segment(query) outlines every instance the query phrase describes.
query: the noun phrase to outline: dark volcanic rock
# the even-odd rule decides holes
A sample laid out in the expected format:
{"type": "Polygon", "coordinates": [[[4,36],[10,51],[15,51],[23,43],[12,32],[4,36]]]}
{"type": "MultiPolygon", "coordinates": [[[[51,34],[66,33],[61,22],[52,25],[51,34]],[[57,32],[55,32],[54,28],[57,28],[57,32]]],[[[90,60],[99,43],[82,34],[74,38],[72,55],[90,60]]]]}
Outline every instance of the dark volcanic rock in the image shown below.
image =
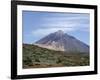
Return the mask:
{"type": "Polygon", "coordinates": [[[89,46],[79,40],[74,37],[67,34],[60,30],[59,31],[52,33],[43,38],[38,41],[37,41],[35,45],[39,45],[38,46],[46,48],[55,50],[59,51],[74,52],[83,52],[88,53],[89,51],[89,46]]]}

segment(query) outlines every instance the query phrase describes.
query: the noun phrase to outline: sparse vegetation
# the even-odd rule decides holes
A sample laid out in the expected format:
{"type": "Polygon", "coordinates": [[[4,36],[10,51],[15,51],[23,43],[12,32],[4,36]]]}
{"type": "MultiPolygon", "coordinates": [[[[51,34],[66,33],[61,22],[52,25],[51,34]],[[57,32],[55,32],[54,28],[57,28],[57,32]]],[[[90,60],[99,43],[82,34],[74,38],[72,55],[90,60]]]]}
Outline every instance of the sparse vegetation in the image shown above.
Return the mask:
{"type": "Polygon", "coordinates": [[[89,54],[87,53],[81,53],[77,52],[73,53],[68,53],[60,51],[49,50],[49,49],[39,47],[35,45],[27,44],[23,44],[23,68],[42,68],[46,67],[44,68],[49,67],[57,67],[72,66],[88,66],[89,64],[89,54]]]}

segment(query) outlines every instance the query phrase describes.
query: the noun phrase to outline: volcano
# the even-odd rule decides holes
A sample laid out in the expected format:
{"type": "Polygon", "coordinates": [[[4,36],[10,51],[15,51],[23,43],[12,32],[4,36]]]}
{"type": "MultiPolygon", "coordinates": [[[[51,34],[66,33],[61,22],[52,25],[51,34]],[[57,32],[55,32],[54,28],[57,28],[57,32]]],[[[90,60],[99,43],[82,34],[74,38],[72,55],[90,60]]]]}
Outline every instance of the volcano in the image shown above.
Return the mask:
{"type": "Polygon", "coordinates": [[[69,35],[68,34],[63,32],[62,30],[57,30],[59,31],[50,34],[39,40],[35,42],[35,46],[36,45],[40,47],[54,50],[58,51],[73,52],[80,52],[85,53],[83,52],[88,53],[89,51],[89,46],[83,42],[79,40],[73,36],[69,35]]]}

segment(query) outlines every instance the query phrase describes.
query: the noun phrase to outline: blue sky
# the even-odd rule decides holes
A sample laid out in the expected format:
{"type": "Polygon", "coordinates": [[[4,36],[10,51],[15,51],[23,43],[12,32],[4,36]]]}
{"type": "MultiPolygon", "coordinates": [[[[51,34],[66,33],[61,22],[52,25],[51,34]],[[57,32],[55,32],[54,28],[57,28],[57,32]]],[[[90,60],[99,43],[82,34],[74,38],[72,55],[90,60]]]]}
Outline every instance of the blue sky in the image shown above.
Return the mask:
{"type": "Polygon", "coordinates": [[[53,12],[42,12],[28,11],[24,11],[22,12],[22,16],[23,32],[23,43],[33,43],[40,39],[49,34],[57,31],[60,30],[64,31],[66,33],[75,37],[81,41],[89,45],[89,41],[90,31],[89,32],[90,24],[90,16],[89,14],[77,13],[67,13],[55,12],[57,13],[53,12]]]}

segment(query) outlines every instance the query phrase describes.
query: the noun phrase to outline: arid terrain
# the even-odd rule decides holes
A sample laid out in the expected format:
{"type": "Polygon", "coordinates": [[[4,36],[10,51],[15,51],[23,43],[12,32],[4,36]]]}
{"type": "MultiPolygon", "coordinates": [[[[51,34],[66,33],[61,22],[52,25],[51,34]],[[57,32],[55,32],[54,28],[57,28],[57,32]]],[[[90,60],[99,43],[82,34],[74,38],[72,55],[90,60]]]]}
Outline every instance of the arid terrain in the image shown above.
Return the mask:
{"type": "Polygon", "coordinates": [[[67,66],[65,67],[74,66],[88,66],[89,64],[89,54],[87,53],[80,53],[78,52],[70,53],[62,51],[56,51],[44,48],[42,48],[32,44],[23,44],[23,67],[24,69],[29,68],[41,68],[56,67],[62,67],[67,66]]]}

